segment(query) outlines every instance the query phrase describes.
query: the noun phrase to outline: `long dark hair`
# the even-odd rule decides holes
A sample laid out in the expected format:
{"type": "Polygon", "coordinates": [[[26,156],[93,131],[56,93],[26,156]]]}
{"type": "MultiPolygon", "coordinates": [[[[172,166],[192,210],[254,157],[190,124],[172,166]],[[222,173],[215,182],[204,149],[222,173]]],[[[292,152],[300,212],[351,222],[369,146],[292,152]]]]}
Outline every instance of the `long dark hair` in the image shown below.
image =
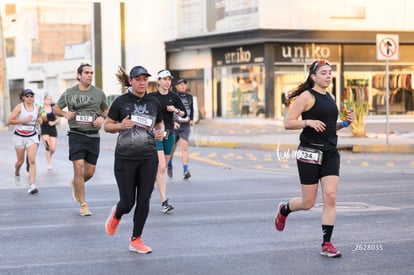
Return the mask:
{"type": "Polygon", "coordinates": [[[309,72],[309,74],[305,82],[304,82],[297,87],[293,92],[288,95],[288,99],[292,99],[297,96],[298,96],[303,92],[307,90],[312,89],[314,85],[314,82],[311,76],[312,72],[309,72]]]}
{"type": "Polygon", "coordinates": [[[331,66],[331,65],[328,61],[324,60],[314,60],[309,67],[309,73],[307,78],[306,81],[299,85],[293,92],[289,94],[288,99],[291,99],[295,97],[300,95],[303,91],[309,90],[313,88],[315,83],[311,76],[312,74],[316,74],[316,72],[319,66],[326,65],[331,66]]]}
{"type": "Polygon", "coordinates": [[[129,82],[129,76],[125,69],[120,66],[118,66],[118,69],[116,74],[115,74],[118,81],[121,85],[126,87],[130,87],[132,85],[129,82]]]}

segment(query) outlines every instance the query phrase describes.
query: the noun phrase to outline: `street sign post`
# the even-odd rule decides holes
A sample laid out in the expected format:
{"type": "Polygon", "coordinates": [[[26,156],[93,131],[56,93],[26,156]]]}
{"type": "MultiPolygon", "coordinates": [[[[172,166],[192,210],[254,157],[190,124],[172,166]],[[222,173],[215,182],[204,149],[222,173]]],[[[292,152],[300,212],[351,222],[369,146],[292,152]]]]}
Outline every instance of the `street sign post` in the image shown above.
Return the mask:
{"type": "Polygon", "coordinates": [[[377,34],[376,38],[377,56],[377,60],[385,60],[386,64],[386,144],[389,145],[389,60],[398,60],[399,56],[399,36],[392,34],[377,34]]]}

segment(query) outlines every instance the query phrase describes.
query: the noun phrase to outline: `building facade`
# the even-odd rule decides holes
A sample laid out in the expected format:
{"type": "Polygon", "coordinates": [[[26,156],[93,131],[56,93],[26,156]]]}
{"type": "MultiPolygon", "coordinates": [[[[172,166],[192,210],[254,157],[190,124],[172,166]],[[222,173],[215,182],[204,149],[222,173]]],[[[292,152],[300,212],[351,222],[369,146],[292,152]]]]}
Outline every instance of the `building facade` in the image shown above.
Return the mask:
{"type": "Polygon", "coordinates": [[[184,19],[178,20],[178,32],[181,36],[174,40],[166,42],[167,63],[180,74],[180,67],[187,65],[186,60],[196,64],[203,63],[205,67],[205,78],[197,80],[205,83],[204,94],[212,109],[204,109],[206,117],[260,117],[276,119],[282,119],[286,110],[285,100],[288,93],[306,78],[308,67],[315,59],[327,59],[333,66],[333,84],[330,88],[336,99],[339,106],[344,99],[362,100],[368,105],[369,115],[385,115],[386,73],[386,63],[378,59],[376,37],[381,33],[397,35],[399,56],[398,60],[390,62],[388,67],[390,100],[390,113],[400,115],[414,114],[414,98],[412,74],[414,70],[414,42],[413,21],[405,9],[414,5],[408,1],[394,1],[393,12],[388,13],[386,7],[381,7],[371,1],[311,1],[230,1],[213,0],[197,4],[193,1],[178,1],[180,13],[184,19]],[[389,24],[384,24],[381,18],[386,12],[389,24]],[[187,28],[191,21],[192,29],[187,28]]]}

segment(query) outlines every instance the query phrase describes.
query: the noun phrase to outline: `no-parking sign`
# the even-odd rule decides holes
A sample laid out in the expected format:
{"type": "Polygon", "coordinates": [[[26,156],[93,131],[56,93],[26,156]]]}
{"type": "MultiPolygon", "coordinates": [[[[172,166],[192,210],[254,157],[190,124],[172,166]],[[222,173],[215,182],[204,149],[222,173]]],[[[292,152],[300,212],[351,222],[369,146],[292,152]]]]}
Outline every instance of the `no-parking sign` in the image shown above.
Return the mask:
{"type": "Polygon", "coordinates": [[[377,34],[376,38],[377,52],[377,60],[398,60],[399,56],[399,37],[398,35],[386,34],[377,34]]]}

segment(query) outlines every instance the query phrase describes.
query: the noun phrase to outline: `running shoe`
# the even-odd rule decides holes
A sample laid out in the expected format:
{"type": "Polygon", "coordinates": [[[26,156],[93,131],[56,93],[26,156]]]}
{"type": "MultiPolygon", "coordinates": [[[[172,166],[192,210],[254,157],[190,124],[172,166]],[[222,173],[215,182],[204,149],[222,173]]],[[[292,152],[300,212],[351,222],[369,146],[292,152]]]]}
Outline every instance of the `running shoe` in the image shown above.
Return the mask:
{"type": "Polygon", "coordinates": [[[172,164],[171,166],[167,166],[167,174],[170,178],[173,177],[173,169],[172,164]]]}
{"type": "Polygon", "coordinates": [[[115,234],[116,232],[117,227],[121,219],[117,219],[115,216],[116,210],[116,204],[112,209],[110,214],[107,220],[106,219],[105,229],[107,234],[111,236],[115,234]]]}
{"type": "Polygon", "coordinates": [[[188,170],[184,172],[183,175],[183,179],[187,180],[188,179],[191,177],[191,174],[189,170],[188,170]]]}
{"type": "Polygon", "coordinates": [[[144,244],[140,237],[136,237],[131,239],[129,247],[129,251],[138,253],[147,254],[152,252],[152,249],[148,246],[144,244]]]}
{"type": "Polygon", "coordinates": [[[341,255],[340,251],[335,248],[331,242],[325,242],[323,246],[322,245],[321,255],[324,256],[331,258],[341,257],[341,255]]]}
{"type": "Polygon", "coordinates": [[[19,175],[15,175],[15,182],[16,186],[20,187],[22,185],[21,180],[19,175]]]}
{"type": "Polygon", "coordinates": [[[87,203],[83,203],[81,204],[80,205],[80,216],[91,216],[92,214],[89,210],[87,203]]]}
{"type": "Polygon", "coordinates": [[[30,184],[30,186],[28,190],[28,193],[31,194],[35,194],[39,192],[36,186],[34,185],[36,184],[30,184]]]}
{"type": "Polygon", "coordinates": [[[75,189],[74,182],[73,178],[71,182],[70,182],[72,190],[72,197],[74,201],[78,202],[80,201],[76,191],[75,189]]]}
{"type": "Polygon", "coordinates": [[[174,208],[173,206],[168,203],[168,199],[162,203],[162,211],[163,213],[167,213],[173,210],[174,208]]]}
{"type": "Polygon", "coordinates": [[[278,207],[278,211],[274,219],[274,221],[275,227],[277,231],[283,231],[285,226],[286,218],[288,217],[282,216],[280,212],[281,208],[285,206],[286,204],[282,202],[280,202],[278,207]]]}

